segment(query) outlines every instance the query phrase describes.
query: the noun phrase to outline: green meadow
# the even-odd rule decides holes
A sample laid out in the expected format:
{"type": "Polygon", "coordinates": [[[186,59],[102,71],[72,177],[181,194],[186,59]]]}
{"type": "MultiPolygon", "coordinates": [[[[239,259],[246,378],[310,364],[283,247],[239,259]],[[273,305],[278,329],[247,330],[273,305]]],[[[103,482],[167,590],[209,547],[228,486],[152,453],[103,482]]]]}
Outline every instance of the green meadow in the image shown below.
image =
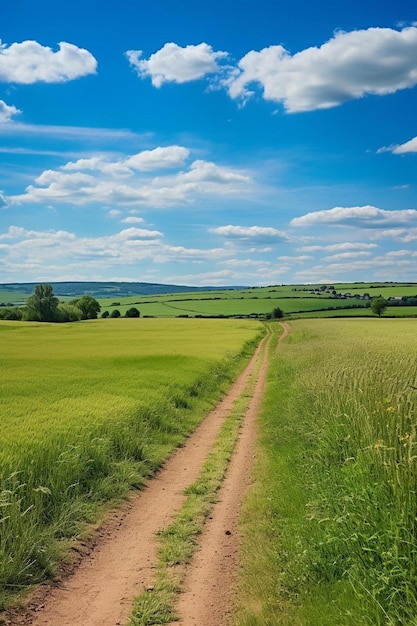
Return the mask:
{"type": "Polygon", "coordinates": [[[235,624],[239,626],[357,626],[416,626],[417,619],[417,321],[404,319],[370,319],[331,320],[321,319],[291,321],[291,333],[271,356],[268,382],[260,423],[260,434],[254,483],[245,504],[242,528],[245,537],[242,551],[243,575],[235,624]]]}
{"type": "Polygon", "coordinates": [[[68,541],[103,514],[106,504],[125,496],[129,488],[142,486],[145,479],[156,470],[167,456],[197,424],[225,390],[250,356],[265,328],[258,322],[237,320],[131,319],[113,319],[64,324],[0,322],[0,358],[2,375],[0,400],[2,420],[0,439],[0,604],[5,606],[13,594],[51,574],[68,546],[68,541]]]}
{"type": "MultiPolygon", "coordinates": [[[[249,317],[263,317],[278,307],[288,316],[333,317],[338,316],[369,315],[370,298],[377,296],[388,298],[414,297],[415,301],[406,306],[391,306],[387,314],[397,317],[406,316],[414,316],[417,297],[417,283],[338,283],[331,285],[279,285],[264,287],[237,288],[200,291],[178,291],[156,295],[129,295],[124,297],[116,293],[108,297],[97,296],[103,311],[110,314],[117,308],[123,317],[127,310],[133,306],[139,309],[142,317],[249,317]],[[368,294],[368,300],[363,299],[364,294],[368,294]],[[333,291],[337,293],[339,297],[334,296],[333,291]]],[[[111,289],[106,287],[107,283],[65,283],[60,286],[57,282],[56,293],[62,302],[74,299],[77,287],[80,296],[89,293],[88,288],[99,290],[101,294],[110,293],[111,289]]],[[[28,296],[28,285],[24,294],[11,286],[9,291],[4,284],[0,290],[0,303],[7,304],[14,303],[18,306],[23,306],[28,296]]],[[[120,284],[121,293],[126,294],[126,285],[120,284]]]]}
{"type": "MultiPolygon", "coordinates": [[[[369,309],[370,302],[360,298],[365,294],[369,294],[369,298],[376,296],[388,298],[417,296],[417,284],[382,283],[329,284],[339,293],[350,293],[352,297],[344,299],[335,298],[329,289],[316,293],[323,285],[284,285],[238,289],[224,289],[216,291],[181,293],[123,298],[115,300],[111,298],[99,299],[103,310],[111,312],[117,308],[123,316],[129,307],[134,306],[139,309],[142,316],[170,317],[183,316],[193,317],[198,316],[264,316],[278,306],[288,316],[294,317],[299,315],[312,317],[321,316],[329,317],[341,315],[369,316],[373,314],[369,309]]],[[[405,306],[391,306],[385,314],[395,316],[413,316],[417,313],[415,307],[405,306]]]]}

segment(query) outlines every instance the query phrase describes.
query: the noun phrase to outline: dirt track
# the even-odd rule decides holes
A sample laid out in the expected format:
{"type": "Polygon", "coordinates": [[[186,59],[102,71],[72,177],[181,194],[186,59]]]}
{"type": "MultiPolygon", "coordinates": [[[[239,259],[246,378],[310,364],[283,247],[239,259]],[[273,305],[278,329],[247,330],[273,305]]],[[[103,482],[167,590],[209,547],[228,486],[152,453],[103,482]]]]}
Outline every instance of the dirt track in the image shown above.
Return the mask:
{"type": "MultiPolygon", "coordinates": [[[[184,499],[183,491],[191,483],[195,481],[227,415],[238,397],[242,394],[246,383],[262,353],[259,346],[252,360],[217,407],[211,411],[182,448],[178,449],[144,491],[131,497],[127,505],[99,529],[95,547],[84,556],[72,574],[64,577],[57,585],[45,585],[34,595],[27,611],[12,616],[8,624],[39,626],[114,626],[127,624],[133,598],[153,584],[157,545],[155,533],[168,525],[184,499]]],[[[189,569],[185,592],[181,594],[178,609],[181,626],[221,626],[226,623],[231,610],[234,582],[237,569],[237,553],[239,541],[237,523],[240,503],[249,481],[249,471],[254,457],[255,419],[262,396],[267,365],[266,352],[257,379],[256,386],[220,496],[203,534],[200,549],[189,569]]]]}

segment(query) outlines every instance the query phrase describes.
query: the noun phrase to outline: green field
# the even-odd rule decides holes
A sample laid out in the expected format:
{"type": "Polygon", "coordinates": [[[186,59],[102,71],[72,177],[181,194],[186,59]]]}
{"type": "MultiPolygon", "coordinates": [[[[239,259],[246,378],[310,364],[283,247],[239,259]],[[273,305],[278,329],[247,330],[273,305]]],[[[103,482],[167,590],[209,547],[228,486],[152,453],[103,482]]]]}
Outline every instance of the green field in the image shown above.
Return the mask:
{"type": "Polygon", "coordinates": [[[267,390],[260,423],[260,439],[254,483],[246,503],[242,528],[244,533],[243,573],[236,626],[274,626],[279,623],[288,626],[415,626],[417,622],[417,359],[417,320],[371,318],[339,320],[297,320],[290,323],[291,334],[272,356],[267,390]]]}
{"type": "MultiPolygon", "coordinates": [[[[142,316],[170,317],[175,316],[264,316],[278,306],[287,315],[291,316],[299,314],[313,316],[337,316],[341,312],[347,315],[370,315],[369,302],[358,297],[368,293],[370,298],[380,295],[385,298],[403,296],[417,296],[417,285],[384,283],[370,284],[358,283],[356,284],[338,284],[332,285],[338,293],[350,293],[358,298],[340,299],[325,291],[319,295],[313,290],[320,289],[320,285],[288,285],[188,293],[167,294],[149,297],[150,296],[133,297],[117,300],[118,305],[111,299],[100,300],[103,310],[111,311],[117,308],[123,315],[130,306],[137,306],[142,316]]],[[[415,308],[411,307],[390,307],[389,314],[395,316],[415,316],[415,308]]]]}
{"type": "MultiPolygon", "coordinates": [[[[139,309],[142,316],[155,316],[168,317],[189,315],[189,317],[202,316],[235,316],[264,315],[271,312],[275,307],[279,307],[287,314],[306,311],[315,311],[330,307],[347,307],[346,301],[338,301],[328,298],[316,298],[312,297],[294,298],[279,298],[265,297],[259,296],[244,297],[240,296],[214,299],[206,299],[185,297],[180,300],[177,295],[175,299],[167,298],[152,302],[146,301],[142,303],[136,300],[135,305],[139,309]]],[[[111,312],[115,307],[124,315],[125,311],[132,306],[132,302],[122,303],[118,306],[105,307],[111,312]]]]}
{"type": "Polygon", "coordinates": [[[80,531],[80,522],[89,522],[97,518],[99,507],[109,500],[123,496],[129,487],[139,487],[147,476],[154,472],[166,456],[198,423],[243,366],[265,329],[259,322],[238,320],[118,319],[91,321],[75,324],[0,322],[0,363],[2,373],[0,403],[2,426],[0,435],[0,607],[11,594],[51,573],[61,555],[61,549],[67,539],[80,531]]]}
{"type": "MultiPolygon", "coordinates": [[[[118,308],[122,317],[131,306],[138,308],[142,317],[195,317],[201,316],[205,317],[216,316],[232,317],[265,316],[278,306],[288,316],[323,316],[327,317],[338,316],[341,311],[343,315],[369,315],[370,297],[381,296],[386,299],[417,296],[417,283],[352,283],[354,284],[314,285],[283,285],[234,289],[225,289],[201,291],[189,291],[151,295],[132,295],[123,298],[116,294],[110,297],[98,298],[103,312],[111,312],[118,308]],[[351,294],[342,298],[334,296],[333,291],[339,294],[351,294]],[[368,294],[369,300],[363,300],[364,294],[368,294]]],[[[8,291],[4,289],[0,293],[0,302],[6,303],[14,302],[21,307],[25,302],[28,296],[14,290],[8,291]]],[[[397,317],[416,315],[411,306],[392,306],[387,314],[397,317]]],[[[61,301],[72,300],[73,296],[60,296],[61,301]]],[[[72,293],[75,288],[73,283],[71,287],[72,293]]]]}

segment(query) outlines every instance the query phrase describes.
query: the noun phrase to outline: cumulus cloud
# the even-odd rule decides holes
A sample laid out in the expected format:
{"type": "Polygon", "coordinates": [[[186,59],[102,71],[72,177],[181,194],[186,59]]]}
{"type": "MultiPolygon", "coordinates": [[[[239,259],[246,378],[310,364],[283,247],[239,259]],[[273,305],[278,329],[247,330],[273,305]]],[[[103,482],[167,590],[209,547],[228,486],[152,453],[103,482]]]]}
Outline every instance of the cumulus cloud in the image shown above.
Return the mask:
{"type": "Polygon", "coordinates": [[[385,210],[370,206],[360,206],[356,207],[337,207],[327,210],[312,212],[300,217],[291,220],[290,225],[296,227],[300,227],[322,225],[345,225],[364,228],[380,228],[411,225],[417,222],[417,210],[412,209],[402,210],[385,210]]]}
{"type": "Polygon", "coordinates": [[[245,99],[253,95],[248,86],[257,84],[262,88],[264,99],[282,103],[287,112],[298,112],[335,107],[349,100],[362,97],[367,94],[383,95],[414,86],[417,82],[417,27],[413,26],[398,31],[388,28],[372,28],[348,32],[339,31],[327,42],[320,47],[312,47],[291,55],[282,45],[274,45],[259,51],[249,51],[239,62],[238,67],[223,82],[231,97],[245,99]]]}
{"type": "Polygon", "coordinates": [[[116,161],[110,161],[100,156],[79,159],[74,162],[70,162],[61,167],[62,170],[76,171],[85,170],[99,172],[113,176],[128,176],[133,175],[134,171],[148,171],[164,169],[170,169],[183,166],[189,155],[189,150],[185,147],[173,145],[174,146],[158,147],[152,150],[146,150],[135,154],[127,158],[116,161]]]}
{"type": "Polygon", "coordinates": [[[394,154],[399,154],[412,153],[417,152],[417,137],[414,137],[414,138],[403,144],[395,146],[391,149],[394,154]]]}
{"type": "Polygon", "coordinates": [[[43,202],[52,203],[57,202],[75,205],[84,205],[94,203],[102,203],[106,205],[167,207],[194,202],[198,197],[214,195],[222,197],[247,192],[251,184],[251,179],[247,174],[203,160],[195,160],[186,168],[169,175],[165,170],[181,167],[190,152],[181,146],[172,146],[143,152],[113,162],[98,156],[67,163],[57,170],[45,170],[26,188],[25,193],[10,196],[9,203],[20,204],[30,202],[39,203],[43,202]],[[155,168],[159,169],[157,176],[152,172],[155,168]]]}
{"type": "Polygon", "coordinates": [[[60,273],[63,267],[74,276],[87,271],[91,276],[94,271],[102,271],[104,258],[106,271],[112,268],[132,267],[140,263],[162,264],[167,262],[200,263],[207,260],[214,261],[230,257],[231,252],[223,248],[207,249],[190,248],[169,245],[163,241],[163,235],[160,231],[131,227],[109,235],[96,237],[80,237],[68,231],[34,231],[12,225],[5,234],[0,235],[0,250],[3,270],[12,273],[18,270],[25,271],[26,276],[43,271],[45,267],[50,268],[50,273],[60,273]]]}
{"type": "Polygon", "coordinates": [[[189,157],[190,151],[183,146],[173,145],[172,146],[162,147],[158,147],[152,150],[146,150],[132,156],[125,161],[125,164],[129,167],[141,171],[149,171],[159,169],[181,167],[189,157]]]}
{"type": "Polygon", "coordinates": [[[295,273],[294,280],[298,282],[316,283],[326,276],[326,283],[335,282],[350,282],[357,281],[361,279],[368,280],[370,275],[374,276],[374,280],[378,280],[378,275],[382,281],[393,280],[398,280],[403,282],[406,280],[414,280],[415,272],[415,260],[412,256],[406,257],[387,254],[366,259],[350,260],[340,260],[332,263],[328,261],[324,264],[312,265],[295,273]]]}
{"type": "Polygon", "coordinates": [[[326,251],[337,251],[364,250],[378,248],[377,244],[371,243],[349,242],[344,242],[342,243],[331,244],[325,245],[319,245],[303,246],[300,250],[305,252],[326,251]]]}
{"type": "Polygon", "coordinates": [[[348,261],[353,260],[360,258],[366,258],[372,255],[371,253],[363,250],[364,251],[341,252],[343,253],[335,254],[324,257],[326,261],[327,260],[333,261],[338,260],[348,261]]]}
{"type": "Polygon", "coordinates": [[[212,47],[204,42],[197,45],[189,45],[182,47],[172,42],[165,44],[162,48],[153,54],[146,60],[141,60],[142,50],[130,50],[125,53],[129,62],[141,78],[150,77],[154,86],[159,87],[166,82],[184,83],[202,78],[207,75],[219,72],[218,62],[228,56],[227,52],[214,51],[212,47]]]}
{"type": "Polygon", "coordinates": [[[288,241],[288,236],[283,232],[271,227],[267,227],[253,226],[247,227],[232,225],[223,226],[209,229],[209,232],[220,235],[224,237],[236,240],[256,242],[257,241],[264,242],[284,242],[288,241]]]}
{"type": "Polygon", "coordinates": [[[140,217],[130,216],[119,220],[123,223],[130,224],[134,224],[143,223],[144,221],[144,219],[140,217]]]}
{"type": "Polygon", "coordinates": [[[97,62],[93,55],[87,50],[66,42],[59,42],[59,50],[55,52],[49,47],[43,46],[34,40],[27,40],[20,43],[14,43],[9,46],[0,42],[0,81],[11,83],[31,84],[36,82],[57,83],[66,82],[84,76],[96,73],[97,62]]]}
{"type": "Polygon", "coordinates": [[[299,256],[279,256],[278,259],[281,262],[293,264],[295,263],[300,264],[302,264],[311,259],[312,257],[308,255],[301,255],[299,256]]]}
{"type": "Polygon", "coordinates": [[[261,87],[264,99],[283,104],[285,110],[291,113],[336,107],[349,100],[360,98],[368,94],[383,95],[394,93],[400,89],[411,88],[417,84],[417,24],[398,30],[387,28],[371,28],[347,32],[339,31],[320,47],[310,47],[292,55],[283,45],[272,45],[259,51],[251,50],[234,66],[220,63],[230,56],[225,51],[216,51],[207,43],[182,47],[172,42],[166,44],[146,60],[141,58],[142,50],[131,50],[125,53],[129,62],[141,78],[150,77],[155,87],[160,87],[166,82],[184,83],[210,76],[214,84],[225,88],[233,99],[244,101],[253,96],[255,86],[261,87]]]}
{"type": "Polygon", "coordinates": [[[2,100],[0,100],[0,124],[10,121],[14,115],[15,115],[22,112],[14,106],[12,105],[8,105],[2,100]]]}

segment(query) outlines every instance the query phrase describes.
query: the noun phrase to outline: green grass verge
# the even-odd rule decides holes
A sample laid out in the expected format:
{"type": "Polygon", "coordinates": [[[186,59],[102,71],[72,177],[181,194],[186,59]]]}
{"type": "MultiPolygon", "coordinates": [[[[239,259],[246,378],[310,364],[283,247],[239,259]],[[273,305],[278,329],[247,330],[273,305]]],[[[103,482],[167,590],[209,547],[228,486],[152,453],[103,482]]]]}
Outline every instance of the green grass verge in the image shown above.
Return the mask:
{"type": "Polygon", "coordinates": [[[416,411],[417,407],[416,322],[411,320],[323,320],[293,321],[291,334],[271,360],[267,390],[260,423],[260,436],[254,485],[246,502],[242,526],[245,538],[242,556],[244,575],[241,582],[235,625],[240,626],[357,626],[415,626],[417,622],[417,574],[416,521],[417,499],[416,411]]]}
{"type": "Polygon", "coordinates": [[[186,490],[186,499],[171,525],[162,531],[159,535],[160,542],[156,581],[152,590],[144,592],[136,599],[129,626],[154,626],[168,623],[175,620],[175,601],[183,583],[185,572],[184,566],[189,562],[197,547],[197,540],[202,530],[206,519],[216,501],[217,493],[223,480],[236,443],[240,427],[251,398],[256,377],[261,363],[260,358],[249,380],[243,393],[235,404],[232,411],[225,421],[218,437],[204,465],[197,481],[186,490]]]}

